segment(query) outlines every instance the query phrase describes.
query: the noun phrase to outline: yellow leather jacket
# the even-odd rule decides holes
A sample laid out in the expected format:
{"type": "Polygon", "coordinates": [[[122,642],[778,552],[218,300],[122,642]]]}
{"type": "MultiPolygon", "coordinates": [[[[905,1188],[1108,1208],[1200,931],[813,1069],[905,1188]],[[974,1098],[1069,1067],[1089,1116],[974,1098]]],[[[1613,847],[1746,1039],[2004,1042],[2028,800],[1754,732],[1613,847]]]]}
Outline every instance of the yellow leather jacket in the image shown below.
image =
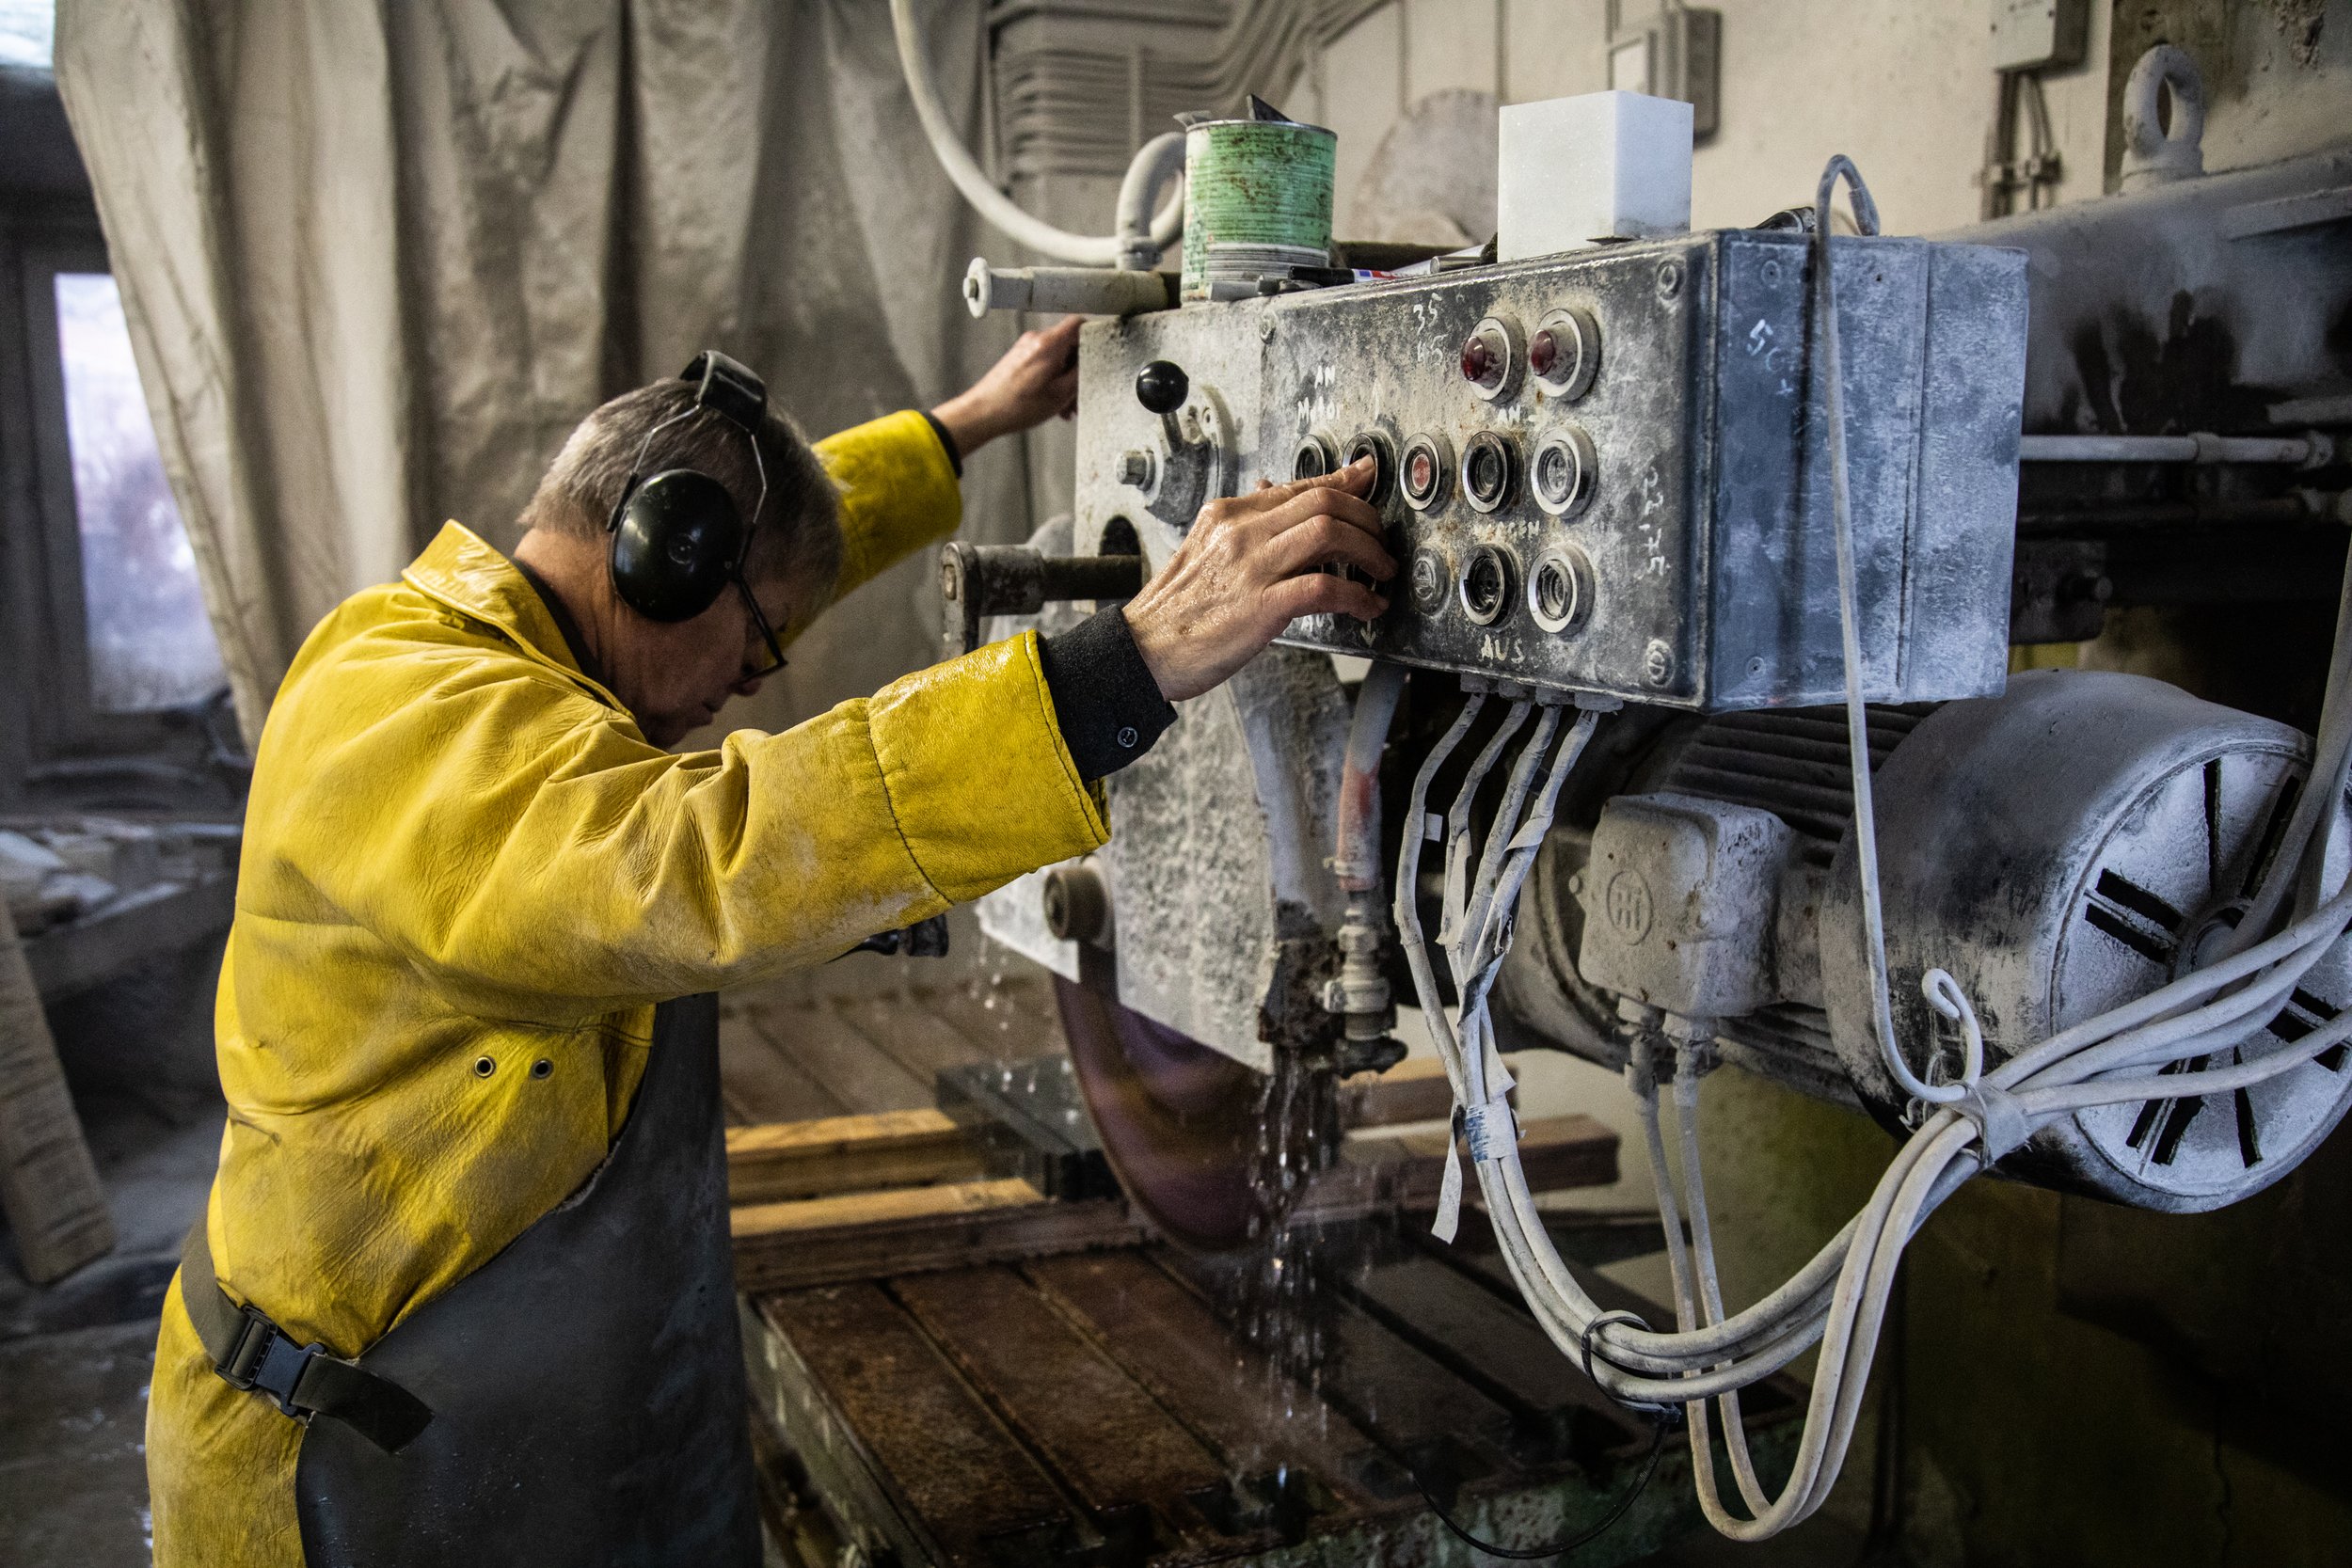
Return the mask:
{"type": "MultiPolygon", "coordinates": [[[[579,670],[543,603],[506,558],[453,522],[395,583],[357,594],[310,634],[277,696],[256,756],[237,897],[215,1012],[218,1064],[230,1114],[207,1225],[223,1288],[270,1314],[292,1338],[352,1356],[498,1252],[585,1180],[622,1124],[644,1065],[654,1005],[812,963],[1104,842],[1105,826],[1060,736],[1032,634],[912,675],[778,736],[739,730],[714,751],[675,756],[648,744],[618,702],[579,670]]],[[[166,1304],[148,1422],[157,1563],[300,1563],[292,1483],[301,1428],[211,1371],[174,1285],[166,1304]]],[[[906,412],[835,436],[818,449],[843,490],[844,592],[959,523],[957,481],[927,421],[906,412]]]]}

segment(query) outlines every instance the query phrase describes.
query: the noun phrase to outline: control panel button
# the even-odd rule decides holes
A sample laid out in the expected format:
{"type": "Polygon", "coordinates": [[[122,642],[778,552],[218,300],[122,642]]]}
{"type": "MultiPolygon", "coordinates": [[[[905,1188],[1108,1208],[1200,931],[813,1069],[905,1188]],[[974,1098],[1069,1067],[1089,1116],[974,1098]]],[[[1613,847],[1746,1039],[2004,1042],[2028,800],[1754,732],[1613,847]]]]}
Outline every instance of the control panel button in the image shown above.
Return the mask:
{"type": "Polygon", "coordinates": [[[1599,347],[1597,325],[1590,313],[1580,307],[1565,307],[1549,311],[1539,322],[1528,348],[1528,365],[1541,389],[1566,401],[1581,397],[1590,388],[1597,369],[1599,347]]]}
{"type": "Polygon", "coordinates": [[[1496,432],[1483,431],[1471,436],[1465,446],[1459,467],[1464,496],[1475,511],[1493,514],[1509,499],[1517,480],[1518,455],[1508,439],[1496,432]]]}
{"type": "Polygon", "coordinates": [[[1374,431],[1364,431],[1351,437],[1342,456],[1342,467],[1347,467],[1365,457],[1374,459],[1374,476],[1372,485],[1365,499],[1375,507],[1385,507],[1397,489],[1395,451],[1388,436],[1374,431]]]}
{"type": "Polygon", "coordinates": [[[1428,511],[1442,502],[1453,472],[1452,449],[1443,436],[1433,434],[1421,434],[1410,438],[1406,445],[1401,466],[1400,485],[1406,502],[1417,511],[1428,511]]]}
{"type": "Polygon", "coordinates": [[[1531,616],[1544,631],[1559,635],[1579,629],[1590,616],[1594,591],[1592,568],[1583,552],[1572,546],[1559,546],[1549,549],[1538,558],[1529,577],[1526,596],[1531,616]]]}
{"type": "Polygon", "coordinates": [[[1530,464],[1531,487],[1539,508],[1556,517],[1571,517],[1582,512],[1592,500],[1597,483],[1597,458],[1591,439],[1580,426],[1571,424],[1548,434],[1539,441],[1530,464]]]}
{"type": "Polygon", "coordinates": [[[1293,480],[1319,477],[1332,472],[1338,465],[1331,440],[1319,434],[1310,434],[1300,439],[1294,452],[1291,474],[1293,480]]]}
{"type": "Polygon", "coordinates": [[[1424,614],[1434,614],[1442,609],[1449,590],[1451,571],[1443,558],[1430,548],[1417,550],[1410,563],[1408,575],[1410,594],[1415,608],[1424,614]]]}
{"type": "Polygon", "coordinates": [[[1147,411],[1155,415],[1168,415],[1183,405],[1189,395],[1189,381],[1186,372],[1173,362],[1157,360],[1145,365],[1136,376],[1136,392],[1138,402],[1147,411]]]}
{"type": "Polygon", "coordinates": [[[1524,353],[1517,329],[1503,318],[1491,316],[1482,319],[1464,341],[1459,358],[1461,373],[1476,395],[1488,402],[1509,397],[1518,390],[1524,353]]]}
{"type": "Polygon", "coordinates": [[[1465,613],[1473,624],[1483,626],[1493,625],[1508,611],[1515,595],[1517,572],[1512,559],[1506,550],[1490,544],[1476,546],[1465,562],[1458,586],[1458,597],[1465,613]]]}

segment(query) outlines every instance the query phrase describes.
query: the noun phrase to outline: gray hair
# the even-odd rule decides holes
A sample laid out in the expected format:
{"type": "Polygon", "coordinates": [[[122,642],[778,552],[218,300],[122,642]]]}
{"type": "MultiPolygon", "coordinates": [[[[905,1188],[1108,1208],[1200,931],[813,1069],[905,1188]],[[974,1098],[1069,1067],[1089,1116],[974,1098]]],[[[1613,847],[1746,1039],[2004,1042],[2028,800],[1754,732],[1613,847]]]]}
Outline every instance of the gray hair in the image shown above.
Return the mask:
{"type": "Polygon", "coordinates": [[[540,482],[520,520],[525,528],[600,541],[633,471],[646,477],[667,468],[689,467],[708,475],[727,489],[747,522],[758,514],[743,571],[754,584],[787,582],[805,599],[803,614],[826,601],[837,578],[842,557],[837,489],[797,424],[771,406],[756,437],[767,487],[762,503],[760,467],[741,429],[713,409],[691,414],[696,388],[683,380],[668,379],[624,394],[599,406],[576,428],[540,482]]]}

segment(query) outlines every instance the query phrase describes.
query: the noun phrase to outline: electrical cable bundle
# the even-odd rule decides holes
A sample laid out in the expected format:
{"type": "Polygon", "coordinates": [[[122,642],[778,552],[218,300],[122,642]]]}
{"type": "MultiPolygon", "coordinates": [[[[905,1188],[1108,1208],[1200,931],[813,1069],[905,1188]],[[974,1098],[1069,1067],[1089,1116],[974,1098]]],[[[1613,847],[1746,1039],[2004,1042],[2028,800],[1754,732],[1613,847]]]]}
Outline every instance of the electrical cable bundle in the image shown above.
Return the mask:
{"type": "MultiPolygon", "coordinates": [[[[1694,1481],[1708,1522],[1733,1539],[1761,1540],[1805,1519],[1826,1499],[1854,1432],[1878,1336],[1905,1245],[1940,1203],[2044,1125],[2090,1107],[2226,1093],[2283,1074],[2352,1037],[2352,1011],[2292,1042],[2266,1048],[2255,1039],[2352,922],[2352,891],[2323,887],[2323,867],[2352,766],[2352,580],[2347,581],[2312,776],[2246,916],[2214,962],[1986,1069],[1981,1032],[1965,994],[1944,970],[1929,970],[1922,984],[1930,1006],[1960,1027],[1965,1046],[1958,1081],[1931,1085],[1910,1068],[1895,1033],[1889,998],[1865,712],[1828,207],[1837,180],[1847,180],[1859,231],[1876,233],[1876,209],[1850,160],[1833,158],[1817,191],[1809,366],[1824,377],[1856,842],[1876,1032],[1886,1070],[1913,1097],[1917,1124],[1862,1212],[1778,1289],[1737,1313],[1726,1313],[1718,1282],[1697,1137],[1697,1084],[1709,1056],[1703,1037],[1676,1043],[1672,1074],[1685,1192],[1677,1196],[1660,1120],[1660,1083],[1668,1043],[1656,1028],[1639,1034],[1628,1068],[1657,1178],[1678,1322],[1663,1333],[1600,1310],[1553,1247],[1520,1166],[1505,1068],[1488,1017],[1489,994],[1510,943],[1512,914],[1565,781],[1600,715],[1588,706],[1566,726],[1559,705],[1518,698],[1473,761],[1439,829],[1425,816],[1430,786],[1493,694],[1477,687],[1415,776],[1394,885],[1396,924],[1422,1008],[1453,1085],[1478,1187],[1511,1274],[1545,1333],[1616,1400],[1641,1409],[1682,1406],[1689,1418],[1694,1481]],[[1738,1391],[1778,1371],[1818,1343],[1821,1350],[1793,1469],[1776,1495],[1757,1476],[1740,1427],[1738,1391]],[[1424,837],[1445,846],[1440,946],[1457,990],[1458,1015],[1446,1012],[1415,897],[1424,837]],[[1472,845],[1472,803],[1532,716],[1534,729],[1505,774],[1500,805],[1483,843],[1472,845]],[[1724,1506],[1710,1441],[1710,1401],[1718,1404],[1742,1516],[1724,1506]]],[[[1450,1154],[1436,1233],[1452,1239],[1462,1188],[1457,1156],[1450,1154]]]]}

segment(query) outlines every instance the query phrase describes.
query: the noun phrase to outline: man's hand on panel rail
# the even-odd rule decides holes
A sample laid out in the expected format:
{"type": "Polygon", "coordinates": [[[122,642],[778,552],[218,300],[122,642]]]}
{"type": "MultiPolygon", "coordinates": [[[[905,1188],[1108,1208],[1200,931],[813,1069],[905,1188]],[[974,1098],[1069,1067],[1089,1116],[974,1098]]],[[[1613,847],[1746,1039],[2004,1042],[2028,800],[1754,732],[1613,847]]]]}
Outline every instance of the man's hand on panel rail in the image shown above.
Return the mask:
{"type": "Polygon", "coordinates": [[[1085,318],[1073,315],[1049,327],[1026,332],[972,387],[935,408],[931,414],[952,437],[959,457],[967,457],[994,437],[1026,430],[1054,416],[1071,418],[1076,409],[1078,333],[1085,318]]]}
{"type": "Polygon", "coordinates": [[[1178,702],[1215,689],[1299,616],[1341,612],[1368,622],[1386,611],[1388,599],[1363,581],[1323,570],[1327,564],[1354,568],[1381,584],[1392,578],[1398,568],[1384,545],[1379,513],[1362,498],[1374,480],[1373,464],[1367,458],[1333,474],[1309,478],[1208,503],[1178,550],[1123,610],[1136,645],[1167,699],[1178,702]]]}

